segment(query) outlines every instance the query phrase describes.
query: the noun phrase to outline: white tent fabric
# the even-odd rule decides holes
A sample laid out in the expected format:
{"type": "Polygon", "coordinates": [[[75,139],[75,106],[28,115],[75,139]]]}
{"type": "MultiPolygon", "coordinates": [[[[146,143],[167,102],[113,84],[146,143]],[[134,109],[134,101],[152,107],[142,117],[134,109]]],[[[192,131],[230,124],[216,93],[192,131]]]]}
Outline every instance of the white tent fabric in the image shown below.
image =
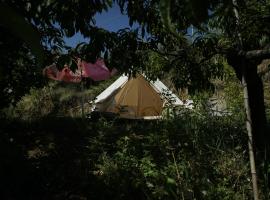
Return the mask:
{"type": "MultiPolygon", "coordinates": [[[[93,104],[92,111],[102,111],[102,103],[106,104],[106,101],[116,93],[123,88],[126,83],[127,83],[129,79],[127,75],[122,75],[113,83],[106,89],[96,97],[96,99],[92,102],[93,104]]],[[[160,97],[166,101],[168,96],[169,96],[171,103],[176,106],[184,106],[184,107],[192,109],[193,105],[192,106],[193,101],[192,100],[188,100],[184,103],[171,91],[158,79],[155,81],[149,81],[149,83],[154,90],[160,95],[160,97]]],[[[146,116],[143,118],[147,119],[150,117],[146,116]]],[[[161,116],[155,116],[155,118],[159,118],[161,116]]],[[[150,116],[151,119],[153,119],[153,116],[150,116]]]]}
{"type": "Polygon", "coordinates": [[[154,89],[156,89],[157,92],[161,94],[166,94],[170,95],[170,96],[172,100],[174,105],[178,106],[179,105],[184,105],[184,103],[171,91],[158,79],[154,82],[151,82],[152,85],[154,89]]]}
{"type": "Polygon", "coordinates": [[[193,100],[187,100],[184,102],[179,99],[172,91],[168,89],[166,85],[164,85],[158,78],[157,80],[153,82],[151,80],[151,83],[153,86],[157,91],[158,92],[162,94],[164,93],[169,94],[171,98],[174,102],[173,101],[173,105],[178,106],[183,106],[187,108],[192,109],[193,107],[193,102],[194,104],[193,100]]]}
{"type": "Polygon", "coordinates": [[[101,93],[98,95],[94,101],[94,104],[99,103],[106,99],[107,98],[115,91],[125,84],[128,80],[128,76],[124,75],[121,76],[113,83],[101,93]]]}

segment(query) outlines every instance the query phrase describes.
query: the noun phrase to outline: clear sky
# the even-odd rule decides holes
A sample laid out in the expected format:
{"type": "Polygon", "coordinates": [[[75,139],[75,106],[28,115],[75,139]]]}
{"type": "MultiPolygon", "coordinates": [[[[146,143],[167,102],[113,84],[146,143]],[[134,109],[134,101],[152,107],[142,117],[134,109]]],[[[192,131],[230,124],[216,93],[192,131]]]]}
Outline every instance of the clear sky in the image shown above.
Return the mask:
{"type": "MultiPolygon", "coordinates": [[[[129,24],[129,20],[127,15],[123,15],[121,14],[119,6],[116,4],[115,4],[107,11],[108,12],[104,11],[100,14],[101,13],[96,14],[95,18],[96,22],[96,26],[103,28],[107,30],[116,32],[117,31],[120,29],[130,27],[129,24]]],[[[79,33],[77,33],[77,34],[70,38],[65,38],[66,44],[69,46],[74,47],[78,44],[82,42],[86,42],[89,41],[89,40],[85,38],[79,33]]],[[[139,26],[135,24],[130,28],[135,28],[139,26]]]]}
{"type": "MultiPolygon", "coordinates": [[[[120,29],[121,29],[129,27],[130,29],[128,16],[126,15],[121,14],[119,6],[117,4],[113,4],[112,8],[108,9],[108,11],[103,11],[102,13],[98,13],[95,15],[96,25],[97,26],[103,28],[107,30],[116,32],[120,29]]],[[[87,42],[90,40],[86,38],[84,38],[79,32],[72,37],[70,38],[64,38],[65,41],[67,45],[72,47],[76,47],[76,45],[82,42],[87,42]]],[[[139,25],[135,22],[131,28],[137,28],[139,25]]],[[[191,26],[188,30],[188,34],[191,35],[191,26]]]]}

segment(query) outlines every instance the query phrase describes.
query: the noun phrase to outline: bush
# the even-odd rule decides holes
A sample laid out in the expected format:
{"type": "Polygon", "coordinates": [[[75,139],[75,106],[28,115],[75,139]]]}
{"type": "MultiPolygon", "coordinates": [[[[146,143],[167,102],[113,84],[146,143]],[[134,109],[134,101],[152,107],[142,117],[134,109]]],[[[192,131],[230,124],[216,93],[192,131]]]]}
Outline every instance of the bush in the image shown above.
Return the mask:
{"type": "Polygon", "coordinates": [[[22,179],[28,184],[15,187],[3,184],[4,191],[14,191],[9,197],[16,199],[17,192],[22,197],[26,196],[31,199],[138,199],[251,199],[251,186],[244,125],[231,116],[218,117],[201,114],[192,111],[188,111],[170,120],[156,121],[133,121],[117,120],[109,121],[102,119],[96,122],[84,121],[73,118],[44,118],[34,122],[7,122],[1,127],[3,131],[2,140],[5,145],[1,145],[3,153],[8,148],[17,147],[12,150],[23,158],[19,159],[6,153],[3,157],[10,162],[6,165],[12,165],[14,171],[27,171],[28,176],[19,173],[12,181],[18,183],[22,179]],[[31,193],[31,187],[35,188],[35,193],[31,193]]]}

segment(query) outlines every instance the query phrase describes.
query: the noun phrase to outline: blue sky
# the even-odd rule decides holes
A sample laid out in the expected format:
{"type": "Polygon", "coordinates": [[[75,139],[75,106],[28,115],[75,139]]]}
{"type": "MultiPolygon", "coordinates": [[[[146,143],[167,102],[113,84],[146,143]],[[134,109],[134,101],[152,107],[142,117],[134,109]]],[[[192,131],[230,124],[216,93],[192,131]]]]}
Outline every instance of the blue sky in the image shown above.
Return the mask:
{"type": "MultiPolygon", "coordinates": [[[[96,25],[110,31],[114,31],[115,32],[123,28],[130,27],[129,24],[129,20],[127,15],[123,15],[121,14],[119,6],[116,4],[114,4],[107,12],[105,11],[101,13],[96,14],[95,18],[96,22],[96,25]]],[[[89,41],[89,40],[85,38],[79,33],[77,33],[77,34],[70,38],[65,38],[66,44],[69,46],[74,47],[78,44],[82,42],[86,42],[89,41]]],[[[139,26],[135,24],[131,27],[134,28],[138,27],[139,26]]]]}
{"type": "MultiPolygon", "coordinates": [[[[127,15],[125,15],[121,14],[119,6],[117,4],[113,4],[112,8],[108,9],[108,11],[103,11],[102,13],[98,13],[95,15],[96,25],[97,26],[103,28],[107,30],[116,32],[117,30],[129,27],[129,20],[127,15]]],[[[65,41],[67,45],[72,47],[76,47],[76,45],[82,42],[87,42],[90,40],[86,38],[84,38],[79,32],[72,37],[70,38],[64,38],[65,41]]],[[[137,28],[139,25],[135,22],[131,28],[137,28]]],[[[191,26],[188,30],[188,34],[191,34],[191,26]]]]}

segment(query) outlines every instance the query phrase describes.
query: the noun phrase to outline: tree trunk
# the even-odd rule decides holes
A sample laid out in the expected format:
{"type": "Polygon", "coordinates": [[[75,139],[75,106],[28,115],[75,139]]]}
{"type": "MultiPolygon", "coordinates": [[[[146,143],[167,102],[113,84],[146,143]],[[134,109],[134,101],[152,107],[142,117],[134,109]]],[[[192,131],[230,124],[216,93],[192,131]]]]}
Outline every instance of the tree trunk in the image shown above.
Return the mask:
{"type": "Polygon", "coordinates": [[[253,130],[254,130],[252,125],[253,123],[251,116],[250,98],[250,93],[247,82],[248,76],[248,68],[247,64],[243,58],[241,58],[241,75],[242,73],[241,79],[243,88],[244,96],[244,102],[246,114],[246,125],[248,137],[248,146],[250,163],[250,167],[252,179],[253,190],[253,194],[254,200],[259,200],[259,194],[257,181],[257,177],[255,160],[253,138],[253,130]]]}
{"type": "Polygon", "coordinates": [[[257,64],[241,57],[234,55],[227,55],[228,62],[235,70],[238,79],[242,82],[244,94],[244,99],[246,114],[246,124],[248,135],[248,142],[250,163],[252,179],[253,188],[254,200],[259,200],[259,195],[257,183],[257,179],[255,162],[255,158],[254,154],[256,154],[256,159],[259,164],[264,163],[265,168],[259,175],[265,182],[266,189],[265,194],[267,193],[267,186],[269,182],[269,176],[267,171],[268,161],[268,149],[269,137],[266,130],[267,126],[266,123],[266,119],[264,101],[264,95],[263,84],[261,79],[257,73],[257,64]],[[266,175],[266,179],[263,179],[264,175],[266,175]]]}
{"type": "Polygon", "coordinates": [[[251,63],[247,63],[248,70],[246,74],[249,103],[252,125],[253,147],[255,147],[256,156],[257,164],[263,166],[262,170],[258,170],[258,175],[262,181],[264,179],[264,186],[263,191],[266,199],[269,194],[270,182],[270,176],[268,168],[270,156],[270,150],[269,146],[270,140],[269,134],[267,130],[267,123],[265,111],[264,100],[264,93],[263,84],[261,79],[257,73],[257,67],[255,63],[255,65],[251,63]]]}
{"type": "Polygon", "coordinates": [[[264,95],[263,84],[261,79],[258,75],[257,72],[257,68],[256,64],[252,64],[254,63],[247,61],[245,62],[246,68],[246,78],[248,94],[250,111],[252,124],[252,132],[255,149],[257,156],[259,156],[258,159],[260,159],[264,158],[264,155],[268,149],[269,144],[269,134],[267,134],[266,127],[267,129],[266,118],[264,100],[264,95]]]}
{"type": "Polygon", "coordinates": [[[257,72],[257,62],[252,62],[245,59],[243,64],[243,57],[239,57],[235,55],[227,55],[228,62],[234,69],[238,79],[242,82],[243,73],[242,75],[241,65],[244,65],[246,72],[246,81],[248,93],[248,101],[251,118],[253,142],[256,152],[260,154],[260,159],[262,158],[261,153],[268,149],[270,141],[270,134],[267,134],[266,128],[267,128],[265,109],[264,100],[264,93],[263,84],[261,79],[257,72]]]}

